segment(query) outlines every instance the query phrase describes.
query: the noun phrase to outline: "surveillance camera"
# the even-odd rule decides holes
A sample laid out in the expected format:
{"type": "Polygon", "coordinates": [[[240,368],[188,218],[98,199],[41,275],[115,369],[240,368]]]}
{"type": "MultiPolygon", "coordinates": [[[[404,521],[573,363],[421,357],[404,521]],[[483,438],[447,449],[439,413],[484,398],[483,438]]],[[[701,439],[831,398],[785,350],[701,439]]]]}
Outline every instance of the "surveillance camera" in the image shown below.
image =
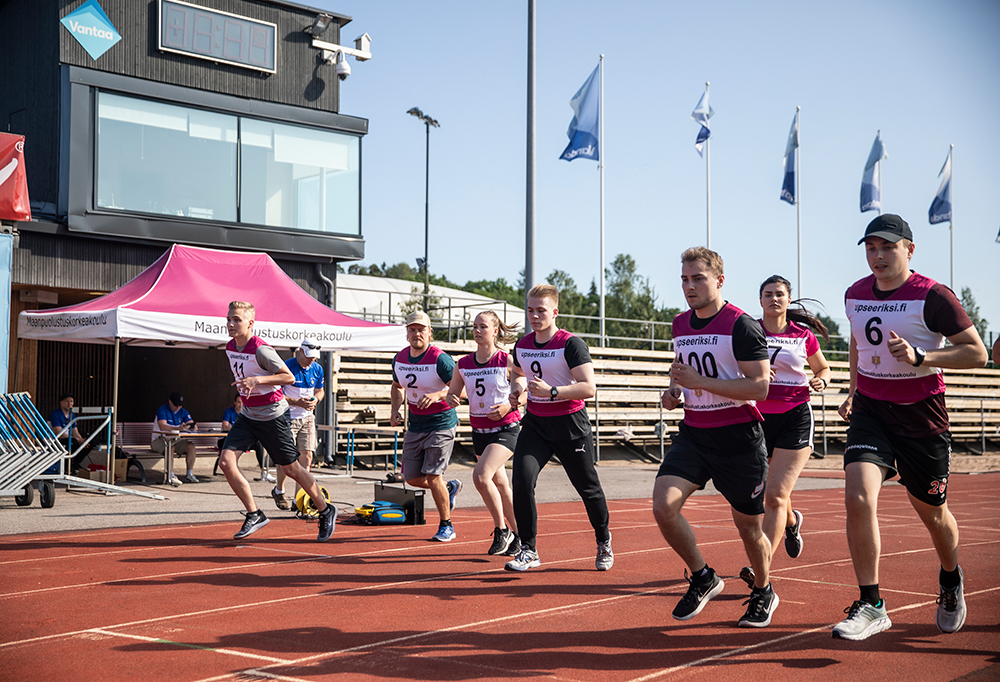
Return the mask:
{"type": "Polygon", "coordinates": [[[341,81],[346,80],[351,73],[351,68],[345,59],[341,59],[337,64],[336,69],[336,75],[341,81]]]}

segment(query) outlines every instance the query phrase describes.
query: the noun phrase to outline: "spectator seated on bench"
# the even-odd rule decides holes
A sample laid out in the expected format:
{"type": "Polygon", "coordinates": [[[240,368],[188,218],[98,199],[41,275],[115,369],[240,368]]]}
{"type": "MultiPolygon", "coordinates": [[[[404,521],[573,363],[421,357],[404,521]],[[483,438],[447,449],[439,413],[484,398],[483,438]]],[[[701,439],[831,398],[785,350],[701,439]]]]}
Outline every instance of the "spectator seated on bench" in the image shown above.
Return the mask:
{"type": "MultiPolygon", "coordinates": [[[[167,439],[161,434],[167,432],[175,433],[193,430],[196,424],[188,411],[183,408],[184,398],[182,394],[176,391],[170,394],[167,403],[158,408],[153,426],[155,430],[161,433],[152,433],[151,448],[154,452],[163,453],[167,445],[167,439]]],[[[185,455],[187,471],[182,481],[193,483],[199,482],[194,473],[194,467],[196,456],[196,447],[193,441],[185,439],[178,439],[173,444],[173,451],[175,455],[185,455]]],[[[183,482],[175,476],[168,482],[175,487],[183,482]]]]}

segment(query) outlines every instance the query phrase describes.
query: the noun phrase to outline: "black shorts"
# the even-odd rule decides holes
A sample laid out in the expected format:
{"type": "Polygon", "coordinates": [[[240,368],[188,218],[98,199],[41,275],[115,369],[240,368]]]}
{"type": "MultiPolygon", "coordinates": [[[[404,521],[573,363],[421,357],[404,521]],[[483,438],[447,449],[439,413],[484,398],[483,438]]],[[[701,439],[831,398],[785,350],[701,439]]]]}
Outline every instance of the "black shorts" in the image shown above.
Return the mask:
{"type": "Polygon", "coordinates": [[[872,415],[862,412],[852,412],[844,456],[844,467],[853,462],[870,462],[887,469],[886,481],[899,473],[901,483],[914,498],[933,506],[940,506],[946,502],[946,490],[950,473],[951,441],[950,432],[916,438],[894,434],[884,427],[883,423],[872,415]]]}
{"type": "Polygon", "coordinates": [[[237,418],[226,438],[222,449],[233,450],[240,454],[252,448],[258,439],[276,465],[290,465],[299,458],[299,452],[291,432],[291,421],[288,410],[272,420],[262,421],[250,419],[241,414],[237,418]]]}
{"type": "Polygon", "coordinates": [[[472,437],[473,444],[476,457],[480,457],[488,446],[492,444],[499,444],[513,452],[516,446],[518,436],[520,432],[520,428],[519,423],[515,422],[501,428],[500,430],[486,433],[480,433],[473,430],[472,437]]]}
{"type": "Polygon", "coordinates": [[[808,402],[797,406],[783,413],[768,413],[764,414],[763,430],[768,458],[772,455],[775,448],[791,450],[799,450],[805,448],[813,449],[814,422],[812,408],[808,402]]]}
{"type": "Polygon", "coordinates": [[[660,467],[657,476],[674,475],[703,487],[710,479],[735,511],[748,515],[764,514],[764,496],[767,473],[767,459],[762,429],[759,422],[753,422],[710,428],[693,428],[682,422],[660,467]]]}

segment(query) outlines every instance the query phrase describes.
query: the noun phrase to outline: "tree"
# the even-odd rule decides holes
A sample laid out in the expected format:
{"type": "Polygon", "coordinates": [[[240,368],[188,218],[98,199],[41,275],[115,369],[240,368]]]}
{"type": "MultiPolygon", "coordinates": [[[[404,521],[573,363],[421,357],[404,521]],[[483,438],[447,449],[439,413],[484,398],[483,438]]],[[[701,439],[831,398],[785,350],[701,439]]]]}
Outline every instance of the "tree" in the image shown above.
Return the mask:
{"type": "Polygon", "coordinates": [[[961,303],[976,330],[985,343],[989,324],[987,320],[980,317],[979,307],[976,302],[970,287],[963,287],[961,291],[961,303]]]}
{"type": "MultiPolygon", "coordinates": [[[[822,314],[817,314],[818,319],[825,325],[828,331],[830,338],[828,342],[817,336],[820,346],[823,351],[849,352],[849,340],[840,337],[840,331],[839,326],[834,320],[827,316],[822,314]]],[[[834,356],[827,359],[839,359],[834,356]]],[[[846,357],[841,359],[847,359],[846,357]]]]}

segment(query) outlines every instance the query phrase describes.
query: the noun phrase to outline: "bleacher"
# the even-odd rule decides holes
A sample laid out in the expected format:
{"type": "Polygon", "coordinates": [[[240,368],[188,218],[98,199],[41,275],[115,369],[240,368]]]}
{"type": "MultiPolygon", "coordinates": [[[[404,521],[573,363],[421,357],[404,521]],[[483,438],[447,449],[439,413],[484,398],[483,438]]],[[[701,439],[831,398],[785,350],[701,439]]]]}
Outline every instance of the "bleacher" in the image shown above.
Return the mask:
{"type": "MultiPolygon", "coordinates": [[[[622,447],[653,461],[660,457],[661,431],[666,448],[684,412],[680,409],[662,410],[658,397],[669,384],[669,370],[673,352],[609,348],[591,348],[598,390],[595,399],[588,401],[587,408],[601,447],[622,447]]],[[[1000,449],[1000,369],[976,369],[972,370],[946,370],[947,399],[956,451],[965,450],[976,454],[1000,449]]],[[[338,432],[344,434],[351,426],[389,428],[392,353],[360,352],[340,353],[337,395],[338,432]]],[[[832,378],[823,394],[813,394],[811,401],[816,423],[816,450],[823,454],[842,451],[847,425],[836,412],[848,393],[849,379],[848,362],[831,360],[832,378]]],[[[355,440],[355,457],[381,462],[393,446],[392,435],[358,435],[355,440]]],[[[468,423],[468,407],[464,403],[458,410],[459,417],[458,440],[471,449],[471,430],[468,423]]],[[[476,348],[473,343],[434,343],[457,359],[476,348]]],[[[346,454],[346,437],[338,437],[338,455],[346,454]]]]}

